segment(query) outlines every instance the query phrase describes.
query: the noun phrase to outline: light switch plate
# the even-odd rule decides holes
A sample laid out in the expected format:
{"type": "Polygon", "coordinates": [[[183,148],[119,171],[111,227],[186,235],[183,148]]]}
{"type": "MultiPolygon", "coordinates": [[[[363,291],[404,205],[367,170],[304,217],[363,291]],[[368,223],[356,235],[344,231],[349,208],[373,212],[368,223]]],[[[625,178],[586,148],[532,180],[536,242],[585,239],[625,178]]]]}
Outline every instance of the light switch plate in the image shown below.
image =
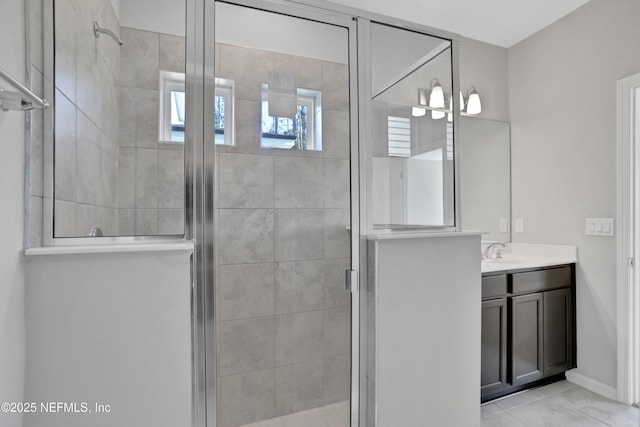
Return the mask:
{"type": "Polygon", "coordinates": [[[586,218],[585,223],[585,229],[586,235],[599,236],[614,236],[614,218],[586,218]]]}
{"type": "Polygon", "coordinates": [[[509,232],[508,231],[508,224],[507,219],[503,218],[499,220],[499,231],[503,233],[509,232]]]}

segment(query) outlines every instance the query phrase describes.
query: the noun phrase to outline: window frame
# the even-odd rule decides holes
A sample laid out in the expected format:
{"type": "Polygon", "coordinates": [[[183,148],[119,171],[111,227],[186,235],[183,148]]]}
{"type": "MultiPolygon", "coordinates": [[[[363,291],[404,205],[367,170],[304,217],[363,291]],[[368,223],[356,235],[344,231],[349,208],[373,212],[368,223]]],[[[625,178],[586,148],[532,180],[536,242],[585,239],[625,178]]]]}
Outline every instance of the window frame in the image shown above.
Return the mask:
{"type": "MultiPolygon", "coordinates": [[[[160,144],[184,144],[184,138],[181,140],[173,140],[171,136],[171,123],[172,91],[185,92],[185,73],[160,70],[159,110],[159,138],[158,140],[160,144]]],[[[235,109],[234,110],[235,85],[233,80],[220,78],[215,78],[215,96],[222,96],[225,98],[224,125],[224,144],[216,143],[218,145],[234,145],[235,109]]]]}
{"type": "MultiPolygon", "coordinates": [[[[307,121],[306,126],[307,144],[307,148],[299,151],[322,151],[322,133],[321,129],[322,117],[322,105],[321,98],[322,96],[321,91],[301,88],[297,88],[297,101],[296,103],[297,107],[302,106],[307,106],[307,121]]],[[[260,136],[260,148],[267,149],[285,149],[287,148],[263,146],[262,141],[266,134],[262,130],[262,121],[265,105],[268,107],[268,86],[264,83],[262,87],[260,107],[261,105],[260,116],[261,123],[260,136]]],[[[277,134],[268,134],[268,138],[274,139],[293,140],[295,145],[295,138],[291,138],[284,135],[280,136],[277,134]]]]}

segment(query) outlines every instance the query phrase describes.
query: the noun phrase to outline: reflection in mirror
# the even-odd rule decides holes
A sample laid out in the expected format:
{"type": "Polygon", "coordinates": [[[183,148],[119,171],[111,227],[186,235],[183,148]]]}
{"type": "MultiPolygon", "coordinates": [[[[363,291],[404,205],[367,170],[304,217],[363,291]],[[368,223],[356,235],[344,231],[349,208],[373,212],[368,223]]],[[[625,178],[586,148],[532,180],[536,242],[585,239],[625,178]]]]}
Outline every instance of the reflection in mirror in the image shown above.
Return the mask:
{"type": "Polygon", "coordinates": [[[511,194],[510,181],[510,126],[508,122],[504,122],[470,117],[461,117],[459,129],[461,137],[457,140],[463,163],[461,174],[462,225],[465,229],[483,231],[482,239],[486,241],[495,241],[506,242],[510,241],[511,194]]]}
{"type": "Polygon", "coordinates": [[[452,115],[448,113],[452,88],[451,45],[450,41],[406,30],[373,23],[371,29],[372,85],[372,169],[371,198],[372,222],[374,228],[432,227],[455,226],[453,163],[453,130],[452,115]]]}
{"type": "Polygon", "coordinates": [[[184,74],[185,70],[184,37],[184,1],[166,0],[161,1],[55,0],[54,6],[55,70],[54,237],[157,235],[184,235],[184,74]],[[96,24],[102,31],[95,32],[96,24]]]}

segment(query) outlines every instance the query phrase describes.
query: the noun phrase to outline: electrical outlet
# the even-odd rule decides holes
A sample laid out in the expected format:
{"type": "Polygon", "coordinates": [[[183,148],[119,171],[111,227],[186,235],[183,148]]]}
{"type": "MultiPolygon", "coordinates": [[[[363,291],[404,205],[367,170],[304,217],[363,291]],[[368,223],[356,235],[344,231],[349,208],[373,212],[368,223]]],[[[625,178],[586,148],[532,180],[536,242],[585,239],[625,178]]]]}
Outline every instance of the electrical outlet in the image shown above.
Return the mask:
{"type": "Polygon", "coordinates": [[[508,231],[508,223],[507,219],[503,218],[499,220],[499,231],[503,233],[509,232],[508,231]]]}
{"type": "Polygon", "coordinates": [[[522,218],[518,218],[517,220],[516,218],[516,225],[515,223],[516,229],[516,233],[524,233],[524,221],[522,218]]]}

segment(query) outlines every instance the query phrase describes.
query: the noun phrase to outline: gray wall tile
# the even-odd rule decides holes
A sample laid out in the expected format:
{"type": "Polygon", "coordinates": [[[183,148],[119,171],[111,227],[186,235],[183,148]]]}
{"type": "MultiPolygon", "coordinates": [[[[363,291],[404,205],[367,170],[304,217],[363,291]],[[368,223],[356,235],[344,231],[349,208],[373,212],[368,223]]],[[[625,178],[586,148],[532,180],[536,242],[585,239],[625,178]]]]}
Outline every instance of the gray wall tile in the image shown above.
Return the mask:
{"type": "Polygon", "coordinates": [[[159,34],[151,32],[122,27],[121,30],[121,39],[127,42],[121,47],[120,68],[120,81],[122,86],[126,86],[139,88],[158,89],[159,49],[159,34]]]}
{"type": "MultiPolygon", "coordinates": [[[[43,189],[44,183],[43,174],[44,176],[44,111],[40,110],[31,110],[31,129],[29,130],[30,144],[30,166],[31,168],[30,175],[31,195],[44,197],[44,193],[43,189]]],[[[32,75],[32,83],[31,88],[34,93],[44,96],[43,91],[43,75],[33,66],[31,67],[32,75]]]]}
{"type": "Polygon", "coordinates": [[[76,110],[73,104],[58,91],[56,91],[56,97],[55,101],[56,105],[55,114],[56,129],[55,142],[55,197],[59,200],[76,201],[77,196],[76,181],[77,183],[76,138],[76,110]]]}
{"type": "Polygon", "coordinates": [[[136,149],[135,160],[135,198],[134,202],[136,208],[158,208],[158,154],[157,150],[145,149],[136,149]]]}
{"type": "Polygon", "coordinates": [[[118,225],[119,235],[127,236],[131,236],[135,235],[135,224],[134,209],[118,209],[118,225]]]}
{"type": "Polygon", "coordinates": [[[279,416],[309,409],[323,405],[323,361],[320,359],[297,364],[276,368],[276,415],[279,416]]]}
{"type": "Polygon", "coordinates": [[[349,160],[330,159],[324,159],[324,208],[344,208],[348,209],[350,206],[350,164],[349,160]]]}
{"type": "Polygon", "coordinates": [[[43,197],[31,196],[30,199],[29,233],[29,247],[33,248],[42,246],[43,228],[43,197]]]}
{"type": "Polygon", "coordinates": [[[274,211],[270,209],[221,209],[219,213],[219,246],[219,256],[218,260],[220,264],[233,264],[263,262],[269,262],[274,260],[273,246],[274,240],[274,211]]]}
{"type": "Polygon", "coordinates": [[[296,80],[296,84],[298,88],[318,90],[322,90],[322,61],[304,57],[279,53],[274,53],[274,70],[278,72],[291,74],[295,76],[296,80]]]}
{"type": "Polygon", "coordinates": [[[134,210],[134,235],[154,235],[158,234],[158,209],[141,209],[139,208],[134,210]]]}
{"type": "Polygon", "coordinates": [[[324,310],[323,324],[324,328],[323,353],[325,357],[349,354],[350,347],[350,327],[351,323],[350,308],[348,305],[343,307],[334,308],[324,310]]]}
{"type": "Polygon", "coordinates": [[[319,158],[291,157],[275,157],[275,208],[319,208],[323,207],[323,160],[319,158]]]}
{"type": "Polygon", "coordinates": [[[273,70],[273,53],[259,50],[244,48],[224,44],[220,44],[220,77],[235,80],[236,84],[235,93],[237,99],[259,101],[261,98],[261,84],[268,82],[268,78],[269,72],[273,70]]]}
{"type": "Polygon", "coordinates": [[[218,316],[219,321],[274,315],[275,283],[274,263],[265,263],[263,264],[226,265],[219,266],[217,285],[218,316]]]}
{"type": "Polygon", "coordinates": [[[219,207],[224,208],[272,208],[274,204],[274,161],[272,156],[225,153],[219,153],[219,176],[219,207]]]}
{"type": "Polygon", "coordinates": [[[103,232],[104,236],[115,236],[119,235],[119,224],[118,226],[119,216],[117,208],[110,208],[106,207],[102,208],[103,214],[103,218],[101,228],[103,232]]]}
{"type": "Polygon", "coordinates": [[[104,208],[99,206],[82,204],[76,204],[76,217],[75,236],[89,236],[91,229],[95,226],[100,227],[102,230],[104,227],[104,208]]]}
{"type": "Polygon", "coordinates": [[[184,228],[184,209],[158,209],[158,235],[182,235],[185,233],[184,228]]]}
{"type": "Polygon", "coordinates": [[[325,109],[331,109],[343,111],[348,111],[349,107],[349,74],[347,65],[329,62],[323,62],[323,104],[325,109]]]}
{"type": "Polygon", "coordinates": [[[164,70],[185,73],[185,41],[184,37],[180,37],[163,34],[159,34],[159,69],[164,70]]]}
{"type": "Polygon", "coordinates": [[[325,209],[324,230],[324,258],[344,258],[350,256],[350,240],[351,234],[349,229],[350,225],[350,209],[325,209]]]}
{"type": "Polygon", "coordinates": [[[157,88],[151,89],[147,89],[128,87],[120,87],[119,122],[119,136],[120,146],[147,148],[157,148],[159,137],[159,120],[158,116],[159,106],[159,97],[157,88]]]}
{"type": "Polygon", "coordinates": [[[324,213],[322,209],[278,209],[276,212],[276,242],[275,246],[276,256],[276,260],[281,261],[294,260],[317,259],[323,258],[323,220],[322,218],[324,213]]]}
{"type": "Polygon", "coordinates": [[[71,202],[59,200],[55,200],[54,211],[54,237],[72,237],[75,235],[76,227],[76,215],[75,202],[71,202]]]}
{"type": "Polygon", "coordinates": [[[323,359],[324,365],[323,374],[324,396],[324,403],[325,405],[343,401],[348,401],[350,398],[350,378],[351,370],[350,363],[351,361],[349,356],[346,355],[342,356],[332,357],[323,359]]]}
{"type": "Polygon", "coordinates": [[[43,70],[43,27],[42,23],[43,7],[43,0],[30,0],[29,3],[30,18],[29,16],[31,43],[31,62],[41,73],[43,70]]]}
{"type": "Polygon", "coordinates": [[[183,151],[173,150],[158,150],[158,193],[158,208],[183,208],[185,203],[184,196],[185,192],[184,171],[184,156],[183,151]]]}
{"type": "Polygon", "coordinates": [[[275,350],[276,358],[276,366],[283,366],[288,364],[317,359],[322,354],[323,348],[323,311],[311,311],[307,312],[279,315],[276,316],[276,346],[275,350]]]}
{"type": "Polygon", "coordinates": [[[274,338],[275,334],[274,317],[266,317],[218,322],[218,365],[219,375],[223,376],[238,373],[247,372],[274,367],[274,338]]]}
{"type": "Polygon", "coordinates": [[[118,187],[118,206],[120,209],[133,208],[135,207],[135,163],[136,149],[124,147],[120,147],[119,152],[119,161],[118,168],[119,172],[118,187]]]}
{"type": "Polygon", "coordinates": [[[323,152],[325,157],[329,158],[350,159],[350,140],[349,113],[346,111],[331,110],[323,108],[322,122],[323,152]]]}
{"type": "MultiPolygon", "coordinates": [[[[56,0],[55,11],[55,28],[56,32],[55,43],[55,71],[56,87],[61,91],[73,102],[75,102],[76,96],[76,51],[77,25],[78,19],[75,6],[77,2],[70,0],[56,0]]],[[[41,42],[34,42],[33,46],[42,46],[41,42]]],[[[38,28],[42,29],[42,21],[36,24],[38,28]]]]}
{"type": "Polygon", "coordinates": [[[277,264],[276,273],[276,313],[281,314],[314,310],[318,310],[322,308],[323,291],[323,260],[313,260],[311,261],[301,261],[281,262],[277,264]]]}
{"type": "Polygon", "coordinates": [[[345,288],[345,271],[350,268],[350,258],[342,259],[327,259],[323,260],[324,303],[324,308],[328,308],[344,306],[350,304],[351,293],[345,288]]]}
{"type": "Polygon", "coordinates": [[[220,427],[234,427],[245,424],[275,417],[275,369],[267,369],[253,372],[223,377],[219,380],[220,388],[220,406],[219,423],[220,427]]]}
{"type": "Polygon", "coordinates": [[[254,153],[259,150],[261,142],[261,102],[236,99],[235,104],[235,135],[235,143],[233,150],[237,152],[254,153]]]}
{"type": "Polygon", "coordinates": [[[118,146],[109,140],[107,136],[103,134],[102,137],[102,161],[101,165],[102,175],[101,179],[102,187],[102,204],[107,207],[113,208],[117,208],[118,204],[118,192],[119,188],[118,184],[119,174],[118,164],[119,160],[119,153],[118,146]]]}
{"type": "Polygon", "coordinates": [[[107,67],[103,60],[99,55],[96,40],[93,31],[93,22],[99,19],[96,8],[96,2],[85,2],[81,1],[75,3],[78,17],[76,22],[78,26],[76,30],[76,105],[99,126],[102,124],[102,102],[95,102],[100,99],[101,88],[100,81],[101,66],[107,67]]]}
{"type": "Polygon", "coordinates": [[[77,202],[95,205],[102,205],[102,177],[100,172],[102,168],[101,164],[102,160],[102,141],[103,135],[93,122],[83,114],[79,112],[77,118],[77,202]]]}

